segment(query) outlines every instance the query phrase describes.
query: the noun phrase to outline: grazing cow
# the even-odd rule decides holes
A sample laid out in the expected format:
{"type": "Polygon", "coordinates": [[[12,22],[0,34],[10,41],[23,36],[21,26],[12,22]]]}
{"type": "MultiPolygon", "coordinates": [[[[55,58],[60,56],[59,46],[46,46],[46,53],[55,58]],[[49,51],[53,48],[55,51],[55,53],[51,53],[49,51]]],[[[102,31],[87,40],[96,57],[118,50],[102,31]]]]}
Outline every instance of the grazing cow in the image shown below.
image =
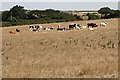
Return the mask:
{"type": "Polygon", "coordinates": [[[60,31],[64,31],[65,30],[65,26],[64,28],[60,28],[60,26],[59,24],[57,30],[60,31]]]}
{"type": "Polygon", "coordinates": [[[37,31],[42,30],[42,26],[36,25],[34,26],[29,26],[29,29],[32,31],[37,31]]]}
{"type": "Polygon", "coordinates": [[[105,22],[101,22],[100,25],[100,26],[104,26],[104,27],[109,23],[105,22]]]}
{"type": "Polygon", "coordinates": [[[53,30],[55,28],[50,28],[50,30],[53,30]]]}
{"type": "Polygon", "coordinates": [[[39,32],[41,29],[42,31],[42,26],[36,25],[35,28],[35,30],[39,32]]]}
{"type": "Polygon", "coordinates": [[[20,32],[20,29],[16,29],[16,32],[20,32]]]}
{"type": "Polygon", "coordinates": [[[95,24],[97,23],[89,23],[87,24],[88,28],[90,27],[94,28],[92,27],[96,27],[99,26],[95,24]]]}
{"type": "Polygon", "coordinates": [[[75,29],[73,28],[80,29],[81,26],[78,24],[70,24],[69,27],[69,29],[75,29]]]}
{"type": "Polygon", "coordinates": [[[49,28],[48,26],[48,29],[53,30],[55,29],[53,28],[49,28]]]}
{"type": "Polygon", "coordinates": [[[47,27],[49,28],[45,28],[43,29],[49,31],[54,29],[55,28],[51,28],[47,27]]]}
{"type": "Polygon", "coordinates": [[[17,34],[15,33],[17,32],[9,30],[9,33],[13,34],[17,34]]]}
{"type": "Polygon", "coordinates": [[[57,28],[58,31],[64,31],[65,30],[65,26],[64,28],[57,28]]]}

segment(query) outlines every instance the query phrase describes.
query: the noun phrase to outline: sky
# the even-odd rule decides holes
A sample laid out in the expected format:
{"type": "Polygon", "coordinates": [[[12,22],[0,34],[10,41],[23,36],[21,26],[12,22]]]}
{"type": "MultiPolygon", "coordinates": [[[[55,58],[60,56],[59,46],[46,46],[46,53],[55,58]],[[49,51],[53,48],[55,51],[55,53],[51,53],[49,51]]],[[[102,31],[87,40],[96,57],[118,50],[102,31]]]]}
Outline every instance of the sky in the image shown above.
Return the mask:
{"type": "Polygon", "coordinates": [[[39,10],[51,9],[60,10],[98,10],[102,7],[110,7],[112,9],[116,9],[114,10],[118,9],[118,1],[120,0],[111,0],[107,1],[107,0],[106,1],[100,0],[95,1],[97,0],[90,0],[92,1],[88,0],[80,0],[82,1],[78,0],[73,0],[75,1],[71,0],[67,1],[69,0],[56,0],[58,1],[53,0],[49,1],[51,0],[47,1],[49,0],[44,0],[44,2],[39,0],[38,1],[34,0],[35,1],[31,0],[27,1],[23,0],[25,1],[20,0],[22,1],[16,0],[17,1],[9,0],[5,0],[1,2],[2,6],[1,6],[0,10],[4,11],[5,10],[11,10],[9,9],[16,5],[19,5],[24,7],[25,9],[32,10],[38,9],[39,10]]]}

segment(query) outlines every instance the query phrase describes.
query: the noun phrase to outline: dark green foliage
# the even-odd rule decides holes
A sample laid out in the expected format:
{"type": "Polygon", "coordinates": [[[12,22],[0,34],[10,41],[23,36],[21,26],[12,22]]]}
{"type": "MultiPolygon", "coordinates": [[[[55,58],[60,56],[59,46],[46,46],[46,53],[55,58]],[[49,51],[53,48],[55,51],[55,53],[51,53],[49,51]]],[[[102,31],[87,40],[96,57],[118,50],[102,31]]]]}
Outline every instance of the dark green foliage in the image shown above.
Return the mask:
{"type": "Polygon", "coordinates": [[[92,20],[99,19],[101,18],[97,15],[93,13],[87,13],[88,19],[88,20],[92,20]]]}
{"type": "Polygon", "coordinates": [[[101,15],[101,18],[106,18],[108,14],[109,16],[111,12],[111,9],[108,7],[104,7],[102,8],[99,10],[98,9],[98,13],[102,14],[101,15]]]}
{"type": "Polygon", "coordinates": [[[120,11],[118,10],[111,10],[110,17],[113,18],[120,18],[120,11]]]}
{"type": "Polygon", "coordinates": [[[74,15],[77,19],[78,20],[83,20],[81,17],[76,14],[74,15]]]}
{"type": "Polygon", "coordinates": [[[104,7],[99,10],[98,11],[99,13],[104,14],[109,14],[111,11],[111,9],[107,7],[104,7]]]}
{"type": "Polygon", "coordinates": [[[25,18],[27,14],[26,13],[26,9],[25,11],[24,7],[16,5],[15,7],[14,5],[14,7],[9,10],[11,11],[3,11],[2,14],[2,20],[4,21],[8,21],[6,20],[10,21],[14,18],[18,19],[21,18],[21,19],[25,18]],[[11,19],[10,20],[10,18],[11,18],[11,19]]]}
{"type": "Polygon", "coordinates": [[[2,26],[6,26],[17,25],[32,24],[45,23],[60,22],[64,22],[78,20],[82,19],[80,17],[80,16],[75,15],[75,16],[71,14],[65,13],[61,11],[57,10],[50,9],[42,10],[25,10],[24,7],[16,5],[17,6],[12,6],[14,7],[9,10],[11,11],[4,11],[2,14],[2,20],[6,22],[4,22],[3,21],[2,26]]]}
{"type": "Polygon", "coordinates": [[[68,21],[77,20],[77,18],[73,15],[61,12],[61,11],[50,9],[46,9],[48,10],[34,10],[29,12],[28,15],[28,19],[37,19],[44,18],[49,19],[47,18],[51,19],[55,19],[62,20],[60,19],[68,21]]]}
{"type": "MultiPolygon", "coordinates": [[[[61,22],[66,22],[71,21],[82,20],[82,18],[80,16],[66,13],[62,12],[62,11],[50,9],[42,10],[25,10],[23,6],[21,6],[15,5],[17,6],[13,6],[13,8],[12,8],[8,11],[3,11],[2,14],[2,26],[7,26],[18,25],[33,24],[46,23],[61,22]]],[[[103,16],[100,18],[120,18],[120,10],[111,10],[111,9],[107,7],[104,7],[99,10],[97,11],[103,16]]],[[[93,13],[88,13],[87,15],[89,18],[89,20],[99,19],[100,17],[97,15],[93,13]]]]}
{"type": "Polygon", "coordinates": [[[107,19],[110,18],[120,18],[120,10],[113,10],[107,7],[105,7],[101,8],[99,11],[98,9],[98,13],[102,14],[101,15],[101,18],[107,19]]]}
{"type": "Polygon", "coordinates": [[[23,6],[19,6],[18,5],[14,6],[14,7],[9,10],[11,11],[9,11],[12,16],[16,18],[25,18],[26,14],[26,11],[23,6]]]}
{"type": "Polygon", "coordinates": [[[10,15],[9,11],[5,11],[3,12],[2,13],[2,21],[3,21],[7,20],[10,15]]]}
{"type": "Polygon", "coordinates": [[[17,22],[17,19],[14,17],[9,17],[8,16],[7,21],[12,22],[17,22]]]}

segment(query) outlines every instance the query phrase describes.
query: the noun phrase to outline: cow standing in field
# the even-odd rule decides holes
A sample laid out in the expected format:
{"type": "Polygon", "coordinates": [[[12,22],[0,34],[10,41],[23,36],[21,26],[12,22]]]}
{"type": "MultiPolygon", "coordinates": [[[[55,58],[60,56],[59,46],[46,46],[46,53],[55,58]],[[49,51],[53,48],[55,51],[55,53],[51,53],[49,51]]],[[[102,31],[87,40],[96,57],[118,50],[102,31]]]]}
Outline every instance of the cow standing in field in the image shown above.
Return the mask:
{"type": "Polygon", "coordinates": [[[60,31],[64,31],[66,29],[64,28],[66,27],[62,28],[60,26],[59,24],[57,30],[60,31]]]}
{"type": "Polygon", "coordinates": [[[40,25],[41,26],[37,25],[36,24],[35,29],[38,33],[41,29],[42,30],[43,27],[40,25]]]}
{"type": "Polygon", "coordinates": [[[15,33],[17,32],[9,30],[9,33],[13,34],[17,34],[15,33]]]}
{"type": "Polygon", "coordinates": [[[20,29],[16,29],[16,32],[20,32],[20,29]]]}
{"type": "Polygon", "coordinates": [[[87,25],[89,29],[90,27],[93,28],[99,26],[95,24],[97,23],[88,23],[87,25]]]}
{"type": "Polygon", "coordinates": [[[87,25],[89,30],[94,30],[94,26],[95,27],[99,26],[95,24],[97,23],[88,23],[87,25]]]}
{"type": "Polygon", "coordinates": [[[64,28],[57,28],[58,31],[64,31],[66,29],[64,28]]]}
{"type": "Polygon", "coordinates": [[[105,26],[109,23],[105,22],[101,22],[100,25],[101,26],[107,27],[105,26]]]}
{"type": "Polygon", "coordinates": [[[66,29],[64,28],[60,28],[60,26],[59,24],[57,30],[60,31],[64,31],[66,29]]]}
{"type": "Polygon", "coordinates": [[[42,30],[42,26],[36,25],[34,26],[29,26],[29,28],[31,31],[40,32],[38,31],[42,30]]]}
{"type": "Polygon", "coordinates": [[[80,27],[82,27],[78,24],[70,24],[69,27],[69,29],[75,29],[75,28],[79,30],[80,30],[80,27]]]}
{"type": "Polygon", "coordinates": [[[54,28],[49,27],[47,28],[43,29],[49,31],[51,30],[54,30],[54,28]]]}

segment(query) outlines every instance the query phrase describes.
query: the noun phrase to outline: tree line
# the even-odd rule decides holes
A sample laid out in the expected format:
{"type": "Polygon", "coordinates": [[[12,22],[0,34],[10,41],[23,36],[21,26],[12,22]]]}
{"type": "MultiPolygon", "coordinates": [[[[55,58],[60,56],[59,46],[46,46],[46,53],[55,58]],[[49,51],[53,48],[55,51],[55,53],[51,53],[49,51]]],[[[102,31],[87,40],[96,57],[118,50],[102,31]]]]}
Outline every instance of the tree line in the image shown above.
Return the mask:
{"type": "Polygon", "coordinates": [[[120,10],[115,10],[111,9],[108,7],[102,7],[104,8],[100,8],[97,12],[102,16],[99,16],[94,13],[87,13],[87,15],[89,18],[88,17],[89,20],[100,19],[105,19],[116,18],[120,18],[120,10]]]}
{"type": "MultiPolygon", "coordinates": [[[[9,11],[3,11],[2,14],[2,26],[20,25],[30,24],[45,23],[60,22],[66,22],[71,21],[82,20],[82,18],[78,15],[76,15],[65,13],[62,11],[50,9],[42,10],[27,10],[23,8],[25,7],[21,6],[15,5],[17,6],[13,6],[9,11]]],[[[98,11],[99,14],[101,14],[101,17],[100,17],[97,15],[93,13],[88,13],[86,16],[90,17],[88,18],[89,20],[98,19],[103,18],[101,19],[116,18],[120,18],[120,10],[113,10],[107,7],[104,7],[99,10],[98,11]]]]}
{"type": "Polygon", "coordinates": [[[103,19],[116,18],[120,18],[120,10],[115,10],[111,9],[108,7],[105,7],[101,8],[99,11],[98,9],[98,13],[102,14],[101,15],[102,20],[103,19]]]}
{"type": "Polygon", "coordinates": [[[21,6],[15,5],[17,6],[13,6],[13,8],[12,8],[8,11],[4,11],[2,12],[2,16],[3,26],[16,25],[32,24],[43,23],[47,23],[58,22],[62,22],[73,21],[82,19],[79,17],[81,16],[66,13],[62,12],[62,11],[50,9],[42,10],[27,10],[23,8],[25,7],[21,6]]]}

